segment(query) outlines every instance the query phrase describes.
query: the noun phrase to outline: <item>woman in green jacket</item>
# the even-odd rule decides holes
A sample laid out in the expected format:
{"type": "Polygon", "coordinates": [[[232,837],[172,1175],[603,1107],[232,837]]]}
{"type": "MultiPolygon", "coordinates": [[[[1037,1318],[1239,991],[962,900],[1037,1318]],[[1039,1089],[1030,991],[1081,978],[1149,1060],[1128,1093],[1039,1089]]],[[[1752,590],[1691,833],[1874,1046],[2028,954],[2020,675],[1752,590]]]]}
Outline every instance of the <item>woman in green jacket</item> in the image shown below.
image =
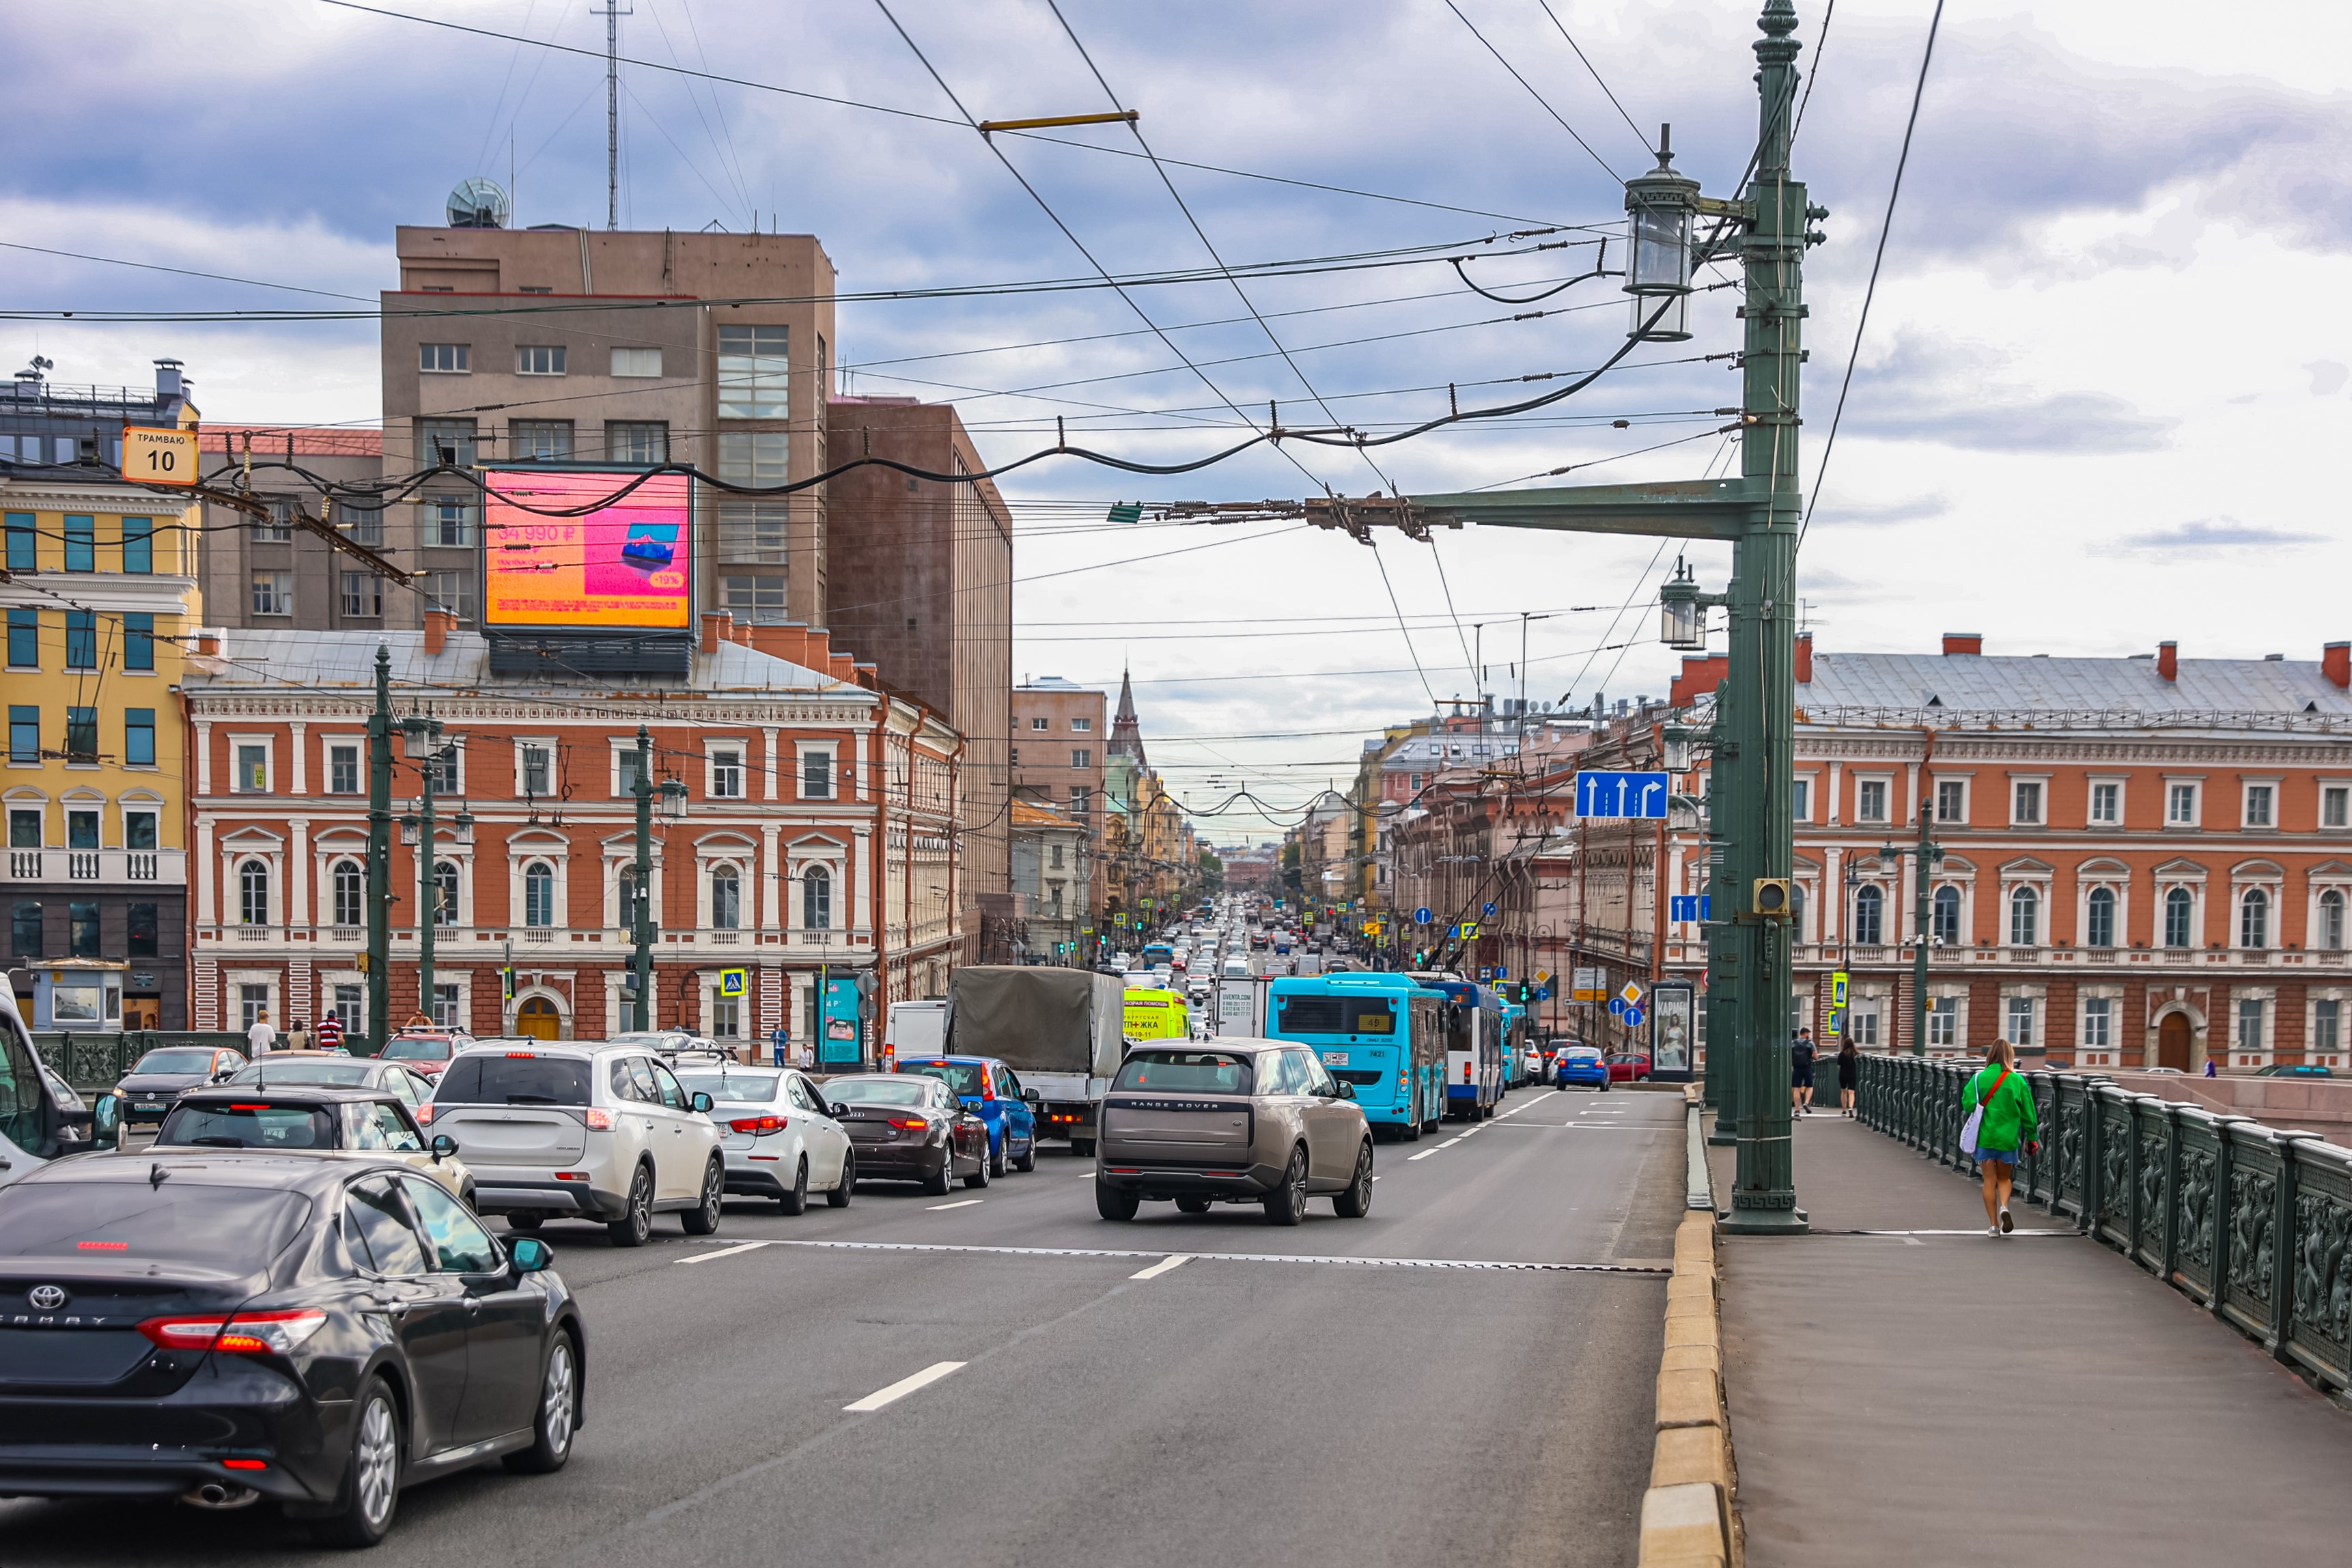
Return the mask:
{"type": "Polygon", "coordinates": [[[1983,1108],[1972,1152],[1979,1163],[1990,1236],[1999,1237],[2014,1229],[2009,1208],[2018,1152],[2037,1149],[2038,1113],[2031,1089],[2016,1068],[2014,1048],[2003,1038],[1991,1046],[1987,1065],[1964,1087],[1963,1118],[1983,1108]]]}

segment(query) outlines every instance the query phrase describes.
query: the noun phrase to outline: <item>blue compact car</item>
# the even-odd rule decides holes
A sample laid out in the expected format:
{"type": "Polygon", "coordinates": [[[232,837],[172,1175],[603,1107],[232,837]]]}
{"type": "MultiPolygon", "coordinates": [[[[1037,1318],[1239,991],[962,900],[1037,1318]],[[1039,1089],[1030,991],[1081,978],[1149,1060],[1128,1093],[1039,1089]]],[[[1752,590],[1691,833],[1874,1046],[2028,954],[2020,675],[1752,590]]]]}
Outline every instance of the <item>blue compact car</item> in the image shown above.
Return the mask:
{"type": "Polygon", "coordinates": [[[1555,1070],[1555,1088],[1565,1090],[1573,1085],[1590,1087],[1606,1092],[1610,1088],[1610,1074],[1606,1060],[1597,1047],[1570,1047],[1559,1053],[1555,1070]]]}
{"type": "Polygon", "coordinates": [[[992,1176],[1003,1174],[1008,1168],[1027,1173],[1035,1169],[1035,1105],[1039,1102],[1036,1091],[1024,1089],[1010,1068],[995,1058],[952,1056],[912,1060],[899,1058],[897,1071],[939,1078],[949,1084],[967,1109],[979,1114],[987,1124],[989,1135],[989,1161],[992,1176]]]}

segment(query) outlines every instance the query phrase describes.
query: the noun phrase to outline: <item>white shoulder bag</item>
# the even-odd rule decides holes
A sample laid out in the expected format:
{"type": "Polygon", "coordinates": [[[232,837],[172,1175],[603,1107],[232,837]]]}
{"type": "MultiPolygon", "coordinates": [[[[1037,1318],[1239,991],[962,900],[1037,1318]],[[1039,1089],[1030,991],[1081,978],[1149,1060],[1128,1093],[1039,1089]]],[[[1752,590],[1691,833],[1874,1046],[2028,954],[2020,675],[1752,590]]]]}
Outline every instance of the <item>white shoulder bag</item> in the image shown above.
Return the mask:
{"type": "Polygon", "coordinates": [[[1979,1147],[1979,1139],[1985,1108],[2011,1074],[2011,1069],[2004,1068],[1968,1116],[1960,1131],[1959,1145],[1963,1152],[1973,1156],[1979,1147]]]}

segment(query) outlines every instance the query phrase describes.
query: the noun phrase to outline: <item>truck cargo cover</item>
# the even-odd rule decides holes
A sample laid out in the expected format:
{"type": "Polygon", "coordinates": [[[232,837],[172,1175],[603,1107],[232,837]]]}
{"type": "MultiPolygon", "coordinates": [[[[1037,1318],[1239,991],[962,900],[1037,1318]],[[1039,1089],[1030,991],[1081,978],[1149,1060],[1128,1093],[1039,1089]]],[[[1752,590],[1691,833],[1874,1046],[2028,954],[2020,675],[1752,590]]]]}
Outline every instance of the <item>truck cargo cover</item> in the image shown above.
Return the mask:
{"type": "Polygon", "coordinates": [[[1118,976],[1051,966],[987,966],[959,967],[950,977],[947,1048],[950,1054],[996,1056],[1019,1071],[1079,1073],[1107,1078],[1117,1073],[1125,1055],[1122,1033],[1124,983],[1118,976]]]}

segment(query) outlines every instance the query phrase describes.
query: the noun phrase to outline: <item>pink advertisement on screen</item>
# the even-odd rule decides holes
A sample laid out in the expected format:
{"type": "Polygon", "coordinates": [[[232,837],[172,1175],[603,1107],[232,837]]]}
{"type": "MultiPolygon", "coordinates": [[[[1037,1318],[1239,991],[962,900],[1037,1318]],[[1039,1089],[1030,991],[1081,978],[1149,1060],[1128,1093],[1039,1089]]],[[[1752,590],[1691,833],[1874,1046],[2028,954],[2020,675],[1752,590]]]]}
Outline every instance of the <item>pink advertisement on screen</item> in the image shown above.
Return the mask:
{"type": "Polygon", "coordinates": [[[691,482],[685,474],[656,474],[604,505],[638,476],[625,471],[497,469],[486,473],[484,617],[487,626],[631,629],[684,629],[691,624],[691,482]],[[547,516],[583,509],[577,516],[547,516]]]}

